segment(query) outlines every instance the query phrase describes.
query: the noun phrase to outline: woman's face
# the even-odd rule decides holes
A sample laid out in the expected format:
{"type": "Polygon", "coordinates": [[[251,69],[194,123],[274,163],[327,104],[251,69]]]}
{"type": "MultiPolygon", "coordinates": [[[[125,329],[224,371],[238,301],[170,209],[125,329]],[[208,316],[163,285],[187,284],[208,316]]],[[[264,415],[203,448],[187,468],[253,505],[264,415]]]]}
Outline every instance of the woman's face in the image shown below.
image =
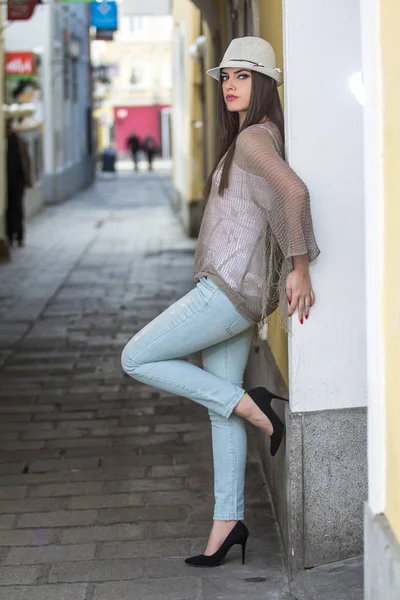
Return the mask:
{"type": "Polygon", "coordinates": [[[221,70],[222,91],[227,109],[231,112],[245,112],[248,110],[250,103],[252,82],[251,71],[242,68],[238,69],[233,67],[231,68],[225,68],[221,70]]]}

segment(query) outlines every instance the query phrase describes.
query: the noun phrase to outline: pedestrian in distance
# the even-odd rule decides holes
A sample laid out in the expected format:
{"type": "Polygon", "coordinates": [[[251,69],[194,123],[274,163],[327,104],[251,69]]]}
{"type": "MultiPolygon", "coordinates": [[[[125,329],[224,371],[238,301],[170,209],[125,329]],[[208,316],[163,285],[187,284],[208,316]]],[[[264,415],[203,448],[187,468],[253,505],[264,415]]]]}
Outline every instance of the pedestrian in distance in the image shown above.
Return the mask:
{"type": "Polygon", "coordinates": [[[149,171],[153,170],[153,160],[156,153],[157,149],[156,143],[154,139],[151,135],[147,135],[144,141],[143,145],[143,149],[147,157],[148,165],[148,169],[149,171]]]}
{"type": "Polygon", "coordinates": [[[195,255],[195,288],[160,315],[129,341],[122,353],[122,366],[126,373],[137,380],[200,403],[208,409],[212,428],[215,498],[214,521],[204,554],[186,559],[186,564],[212,567],[220,564],[232,546],[240,544],[244,563],[248,530],[243,522],[246,455],[246,420],[270,436],[270,453],[276,455],[284,434],[284,424],[271,407],[271,399],[286,400],[263,388],[243,389],[243,376],[255,328],[280,305],[284,315],[291,317],[296,313],[301,324],[306,323],[315,300],[308,265],[320,254],[313,231],[308,188],[284,160],[284,126],[282,110],[277,88],[282,82],[281,72],[276,66],[274,50],[267,41],[253,36],[232,40],[219,66],[207,72],[219,82],[218,101],[219,155],[205,188],[206,205],[195,255]],[[203,369],[181,359],[196,351],[202,351],[203,369]]]}
{"type": "Polygon", "coordinates": [[[126,145],[129,150],[131,154],[134,166],[134,170],[137,172],[139,170],[138,165],[139,152],[141,148],[141,144],[139,138],[135,132],[132,132],[132,133],[127,140],[126,145]]]}
{"type": "Polygon", "coordinates": [[[13,123],[11,119],[7,119],[6,124],[7,152],[6,158],[7,190],[6,227],[9,244],[11,247],[15,240],[21,248],[24,244],[24,208],[23,204],[25,189],[32,186],[31,163],[29,155],[27,143],[13,128],[13,123]]]}

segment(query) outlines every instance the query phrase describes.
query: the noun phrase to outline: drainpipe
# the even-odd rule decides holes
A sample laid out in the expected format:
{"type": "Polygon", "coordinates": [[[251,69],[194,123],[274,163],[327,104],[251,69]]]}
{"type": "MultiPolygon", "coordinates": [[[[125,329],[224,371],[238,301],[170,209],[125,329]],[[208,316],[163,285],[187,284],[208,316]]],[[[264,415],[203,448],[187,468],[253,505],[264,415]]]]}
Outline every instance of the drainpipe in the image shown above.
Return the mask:
{"type": "Polygon", "coordinates": [[[206,47],[205,44],[205,39],[203,33],[203,22],[200,18],[200,27],[199,31],[200,35],[198,39],[199,53],[199,65],[201,74],[200,93],[201,109],[202,131],[202,177],[203,189],[207,180],[208,174],[207,147],[207,115],[206,104],[205,81],[205,64],[204,55],[206,47]]]}

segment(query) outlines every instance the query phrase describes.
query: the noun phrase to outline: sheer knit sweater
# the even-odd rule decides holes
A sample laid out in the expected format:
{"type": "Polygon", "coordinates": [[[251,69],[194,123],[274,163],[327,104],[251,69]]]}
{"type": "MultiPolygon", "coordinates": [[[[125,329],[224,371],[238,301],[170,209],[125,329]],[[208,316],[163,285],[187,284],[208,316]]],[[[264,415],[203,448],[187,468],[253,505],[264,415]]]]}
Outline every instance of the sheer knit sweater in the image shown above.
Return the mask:
{"type": "Polygon", "coordinates": [[[292,256],[308,254],[310,262],[318,256],[319,250],[314,235],[307,187],[283,159],[283,141],[278,127],[269,122],[248,127],[238,136],[227,188],[221,196],[218,191],[224,158],[219,164],[214,174],[210,193],[203,218],[195,255],[195,282],[204,276],[209,277],[225,293],[241,314],[254,322],[260,322],[272,313],[280,303],[285,315],[287,308],[286,279],[293,267],[292,256]]]}

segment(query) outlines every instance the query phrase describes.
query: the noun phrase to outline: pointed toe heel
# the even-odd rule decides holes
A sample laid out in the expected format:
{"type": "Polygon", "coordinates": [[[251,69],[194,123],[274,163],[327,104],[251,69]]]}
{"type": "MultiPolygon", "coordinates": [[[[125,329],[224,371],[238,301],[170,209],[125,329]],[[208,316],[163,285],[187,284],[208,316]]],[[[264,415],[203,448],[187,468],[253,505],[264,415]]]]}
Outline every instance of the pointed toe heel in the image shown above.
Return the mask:
{"type": "Polygon", "coordinates": [[[245,557],[247,540],[249,535],[249,531],[242,521],[238,521],[238,522],[227,537],[219,549],[212,555],[204,555],[204,554],[188,558],[185,560],[185,564],[196,567],[215,567],[220,566],[230,549],[235,545],[241,545],[242,549],[242,564],[245,564],[245,557]]]}
{"type": "Polygon", "coordinates": [[[270,420],[273,427],[273,432],[270,438],[270,451],[272,456],[275,456],[279,448],[283,438],[285,430],[285,426],[284,424],[271,407],[271,402],[274,398],[288,402],[288,399],[275,395],[265,388],[259,387],[247,391],[248,394],[267,417],[270,420]]]}

